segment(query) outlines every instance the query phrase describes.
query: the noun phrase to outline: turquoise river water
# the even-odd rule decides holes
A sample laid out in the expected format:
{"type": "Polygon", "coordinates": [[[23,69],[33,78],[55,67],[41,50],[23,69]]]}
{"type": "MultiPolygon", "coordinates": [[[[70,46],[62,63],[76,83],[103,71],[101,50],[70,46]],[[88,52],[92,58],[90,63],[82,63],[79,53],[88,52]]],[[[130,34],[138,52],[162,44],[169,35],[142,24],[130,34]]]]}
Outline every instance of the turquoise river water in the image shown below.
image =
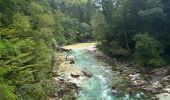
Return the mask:
{"type": "Polygon", "coordinates": [[[96,58],[89,54],[84,51],[86,50],[78,49],[74,49],[72,55],[75,56],[76,60],[75,61],[75,67],[80,68],[78,69],[83,70],[92,73],[93,76],[90,78],[82,81],[83,86],[82,89],[81,89],[78,97],[77,100],[137,100],[129,97],[131,96],[128,95],[125,95],[121,97],[120,97],[113,95],[111,88],[114,84],[120,83],[122,81],[120,76],[117,72],[113,72],[110,68],[111,67],[104,67],[107,65],[102,62],[97,60],[96,58]]]}

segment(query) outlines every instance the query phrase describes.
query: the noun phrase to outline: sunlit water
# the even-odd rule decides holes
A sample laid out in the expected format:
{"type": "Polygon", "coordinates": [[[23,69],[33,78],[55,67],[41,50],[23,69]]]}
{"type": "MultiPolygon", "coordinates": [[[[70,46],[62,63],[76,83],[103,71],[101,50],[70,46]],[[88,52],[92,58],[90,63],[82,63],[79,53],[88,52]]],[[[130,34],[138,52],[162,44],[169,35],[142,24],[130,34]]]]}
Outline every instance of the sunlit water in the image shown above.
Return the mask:
{"type": "Polygon", "coordinates": [[[132,98],[130,99],[128,95],[123,97],[118,97],[113,95],[111,90],[111,86],[120,82],[121,80],[121,79],[118,74],[118,73],[111,71],[112,70],[108,68],[110,67],[104,67],[107,66],[103,63],[99,61],[94,57],[91,55],[87,53],[83,50],[79,49],[75,49],[74,51],[73,49],[73,54],[75,57],[76,58],[75,63],[75,67],[76,67],[82,70],[90,72],[93,76],[91,78],[84,80],[82,80],[83,87],[82,88],[80,91],[79,96],[77,99],[78,100],[133,100],[132,98]]]}

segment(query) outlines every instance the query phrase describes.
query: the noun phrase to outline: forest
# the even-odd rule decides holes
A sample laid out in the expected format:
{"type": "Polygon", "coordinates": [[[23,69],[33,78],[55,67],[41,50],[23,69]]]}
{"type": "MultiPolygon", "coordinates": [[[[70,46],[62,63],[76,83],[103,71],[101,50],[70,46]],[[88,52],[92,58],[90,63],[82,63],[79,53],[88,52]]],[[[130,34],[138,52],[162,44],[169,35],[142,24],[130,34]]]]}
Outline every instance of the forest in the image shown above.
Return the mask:
{"type": "Polygon", "coordinates": [[[45,100],[54,93],[54,85],[51,81],[52,76],[51,73],[53,67],[56,62],[57,56],[54,56],[59,52],[55,50],[57,46],[63,46],[77,43],[90,42],[96,42],[98,49],[113,59],[124,60],[129,60],[137,64],[137,68],[142,70],[144,72],[148,72],[154,68],[160,68],[170,64],[170,0],[0,0],[0,100],[45,100]]]}

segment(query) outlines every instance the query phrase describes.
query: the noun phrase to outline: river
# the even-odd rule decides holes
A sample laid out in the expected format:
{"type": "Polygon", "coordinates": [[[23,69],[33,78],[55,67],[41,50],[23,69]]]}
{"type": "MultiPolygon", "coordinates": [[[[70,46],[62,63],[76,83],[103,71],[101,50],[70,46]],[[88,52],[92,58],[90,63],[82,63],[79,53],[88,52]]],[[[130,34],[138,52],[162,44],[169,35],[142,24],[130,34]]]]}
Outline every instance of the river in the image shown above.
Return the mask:
{"type": "Polygon", "coordinates": [[[99,61],[93,56],[86,52],[82,49],[73,49],[73,51],[72,55],[75,56],[76,60],[75,61],[75,65],[73,65],[81,70],[83,70],[92,73],[93,76],[89,79],[82,80],[82,85],[83,83],[82,89],[81,89],[78,97],[77,100],[135,100],[132,98],[130,98],[128,94],[127,94],[123,96],[117,96],[113,95],[113,91],[111,90],[111,86],[121,83],[122,80],[118,72],[113,72],[110,68],[112,67],[107,67],[106,64],[100,61],[99,61]]]}

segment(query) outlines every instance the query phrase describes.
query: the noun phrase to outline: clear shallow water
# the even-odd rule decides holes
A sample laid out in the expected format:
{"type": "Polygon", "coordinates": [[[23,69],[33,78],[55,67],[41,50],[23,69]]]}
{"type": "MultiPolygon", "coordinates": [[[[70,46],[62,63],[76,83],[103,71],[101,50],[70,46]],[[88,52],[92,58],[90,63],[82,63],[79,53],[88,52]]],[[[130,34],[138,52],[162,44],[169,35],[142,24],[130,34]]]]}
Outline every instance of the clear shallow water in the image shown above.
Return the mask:
{"type": "Polygon", "coordinates": [[[94,57],[91,55],[87,53],[83,50],[79,49],[74,49],[73,51],[73,55],[74,55],[76,59],[75,62],[75,67],[76,67],[82,70],[92,73],[93,76],[91,78],[84,80],[82,80],[83,87],[82,88],[80,91],[79,96],[77,99],[78,100],[133,100],[131,97],[130,99],[128,95],[123,97],[119,97],[119,98],[113,95],[111,90],[111,86],[113,86],[113,85],[121,82],[121,78],[119,77],[118,73],[111,71],[112,70],[107,67],[103,67],[106,65],[104,63],[100,62],[94,57]]]}

